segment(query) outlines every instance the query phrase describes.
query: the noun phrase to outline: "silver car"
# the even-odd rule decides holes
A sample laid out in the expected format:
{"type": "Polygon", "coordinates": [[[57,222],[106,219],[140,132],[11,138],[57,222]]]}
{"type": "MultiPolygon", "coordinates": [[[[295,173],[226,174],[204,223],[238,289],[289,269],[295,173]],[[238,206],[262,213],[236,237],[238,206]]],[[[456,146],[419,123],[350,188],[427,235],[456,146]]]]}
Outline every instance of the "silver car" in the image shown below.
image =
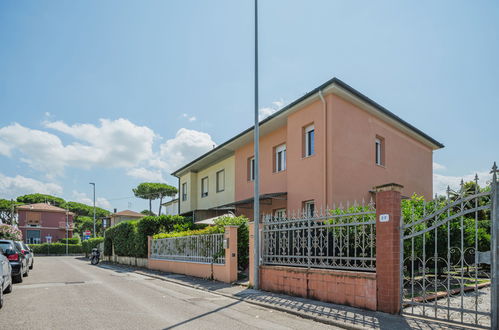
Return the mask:
{"type": "Polygon", "coordinates": [[[16,241],[14,242],[16,246],[26,257],[27,261],[27,265],[28,265],[30,270],[33,269],[34,265],[34,254],[27,244],[21,241],[16,241]]]}
{"type": "Polygon", "coordinates": [[[12,275],[11,277],[12,268],[9,261],[4,254],[4,252],[0,247],[0,304],[0,308],[2,308],[4,303],[4,293],[8,293],[12,292],[12,275]]]}

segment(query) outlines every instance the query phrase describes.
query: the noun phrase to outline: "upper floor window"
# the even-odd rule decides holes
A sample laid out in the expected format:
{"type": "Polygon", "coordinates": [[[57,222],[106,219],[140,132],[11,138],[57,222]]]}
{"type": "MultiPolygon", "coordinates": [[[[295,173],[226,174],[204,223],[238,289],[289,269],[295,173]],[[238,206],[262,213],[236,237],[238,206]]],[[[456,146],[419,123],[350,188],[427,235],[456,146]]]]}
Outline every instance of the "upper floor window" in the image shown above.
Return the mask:
{"type": "Polygon", "coordinates": [[[304,141],[305,149],[304,156],[307,157],[312,155],[316,152],[314,151],[315,137],[315,133],[314,126],[313,124],[308,126],[304,129],[304,141]]]}
{"type": "Polygon", "coordinates": [[[182,201],[186,201],[187,199],[187,183],[183,183],[182,186],[182,201]]]}
{"type": "Polygon", "coordinates": [[[201,197],[205,197],[208,196],[208,177],[203,177],[201,181],[201,197]]]}
{"type": "Polygon", "coordinates": [[[284,144],[275,148],[275,171],[278,172],[282,171],[286,169],[286,145],[284,144]]]}
{"type": "Polygon", "coordinates": [[[276,211],[275,209],[274,215],[275,213],[275,218],[280,219],[285,219],[286,217],[286,209],[277,209],[276,211]]]}
{"type": "Polygon", "coordinates": [[[308,201],[306,201],[304,202],[304,206],[305,216],[308,217],[312,217],[314,216],[315,208],[315,202],[312,200],[308,201]]]}
{"type": "Polygon", "coordinates": [[[255,159],[254,157],[250,157],[252,158],[248,159],[248,180],[250,181],[254,181],[255,179],[255,173],[256,169],[255,164],[255,159]]]}
{"type": "Polygon", "coordinates": [[[216,173],[216,188],[217,192],[221,192],[225,190],[225,171],[223,170],[221,170],[216,173]]]}
{"type": "Polygon", "coordinates": [[[376,137],[375,142],[375,163],[382,166],[385,164],[384,149],[384,139],[380,137],[376,137]]]}

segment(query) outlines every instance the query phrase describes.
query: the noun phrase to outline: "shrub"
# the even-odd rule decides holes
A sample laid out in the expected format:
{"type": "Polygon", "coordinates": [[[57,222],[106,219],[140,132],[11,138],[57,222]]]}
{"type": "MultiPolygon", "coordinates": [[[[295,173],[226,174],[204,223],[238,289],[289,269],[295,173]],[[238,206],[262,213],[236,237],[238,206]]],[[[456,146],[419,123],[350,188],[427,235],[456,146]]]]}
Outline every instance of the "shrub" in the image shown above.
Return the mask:
{"type": "Polygon", "coordinates": [[[78,237],[68,238],[63,238],[59,240],[59,243],[66,244],[66,240],[68,243],[69,244],[81,244],[81,240],[79,236],[78,237]]]}
{"type": "Polygon", "coordinates": [[[104,238],[102,237],[97,237],[95,238],[91,238],[87,240],[84,240],[81,245],[82,245],[82,249],[84,253],[88,256],[91,252],[93,248],[98,247],[98,245],[104,241],[104,238]]]}
{"type": "MultiPolygon", "coordinates": [[[[35,254],[51,254],[62,255],[66,254],[66,244],[58,243],[53,243],[51,244],[45,243],[41,244],[28,244],[35,254]]],[[[68,244],[68,254],[79,254],[83,252],[81,244],[68,244]]]]}
{"type": "Polygon", "coordinates": [[[18,228],[5,224],[0,224],[0,238],[3,239],[13,240],[18,241],[22,240],[22,233],[18,228]]]}

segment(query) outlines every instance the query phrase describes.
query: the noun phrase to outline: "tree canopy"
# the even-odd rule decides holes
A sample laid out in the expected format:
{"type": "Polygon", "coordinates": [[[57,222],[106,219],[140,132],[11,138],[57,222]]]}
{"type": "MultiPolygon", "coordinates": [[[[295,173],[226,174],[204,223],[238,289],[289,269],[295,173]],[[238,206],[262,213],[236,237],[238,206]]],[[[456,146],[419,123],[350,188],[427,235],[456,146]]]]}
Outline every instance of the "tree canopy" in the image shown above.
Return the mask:
{"type": "Polygon", "coordinates": [[[177,189],[174,187],[167,184],[159,183],[152,183],[146,182],[138,185],[136,188],[132,189],[133,192],[136,197],[149,200],[149,212],[153,213],[152,212],[152,200],[160,199],[158,215],[161,215],[161,211],[163,198],[168,196],[172,197],[176,195],[177,189]]]}
{"type": "Polygon", "coordinates": [[[65,200],[61,198],[49,195],[36,193],[34,194],[29,194],[17,197],[17,202],[28,204],[42,203],[46,203],[50,202],[51,205],[56,205],[54,206],[62,207],[61,205],[65,203],[65,200]]]}
{"type": "Polygon", "coordinates": [[[4,199],[0,199],[0,221],[5,224],[13,225],[16,221],[16,215],[15,206],[20,205],[22,205],[22,203],[14,201],[12,201],[4,199]]]}

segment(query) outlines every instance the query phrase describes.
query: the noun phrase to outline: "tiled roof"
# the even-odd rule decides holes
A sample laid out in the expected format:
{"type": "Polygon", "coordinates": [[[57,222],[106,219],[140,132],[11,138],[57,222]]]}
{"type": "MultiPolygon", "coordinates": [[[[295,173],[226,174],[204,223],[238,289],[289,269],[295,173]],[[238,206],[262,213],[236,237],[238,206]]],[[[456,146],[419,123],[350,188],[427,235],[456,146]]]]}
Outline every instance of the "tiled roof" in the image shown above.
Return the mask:
{"type": "Polygon", "coordinates": [[[125,210],[113,214],[112,216],[125,216],[140,217],[144,217],[145,215],[141,213],[138,213],[134,211],[129,210],[125,210]]]}
{"type": "Polygon", "coordinates": [[[49,203],[36,203],[34,204],[30,204],[18,206],[17,207],[18,210],[39,211],[45,211],[62,212],[66,212],[66,210],[62,208],[48,204],[49,203]]]}

